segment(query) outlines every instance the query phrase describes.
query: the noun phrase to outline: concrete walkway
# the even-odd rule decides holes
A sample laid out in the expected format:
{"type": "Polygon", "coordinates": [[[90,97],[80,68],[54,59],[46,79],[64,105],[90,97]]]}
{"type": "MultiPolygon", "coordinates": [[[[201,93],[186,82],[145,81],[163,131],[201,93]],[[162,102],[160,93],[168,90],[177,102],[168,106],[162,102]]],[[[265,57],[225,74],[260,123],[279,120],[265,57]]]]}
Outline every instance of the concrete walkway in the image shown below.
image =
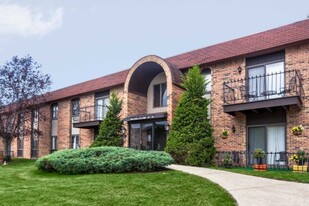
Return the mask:
{"type": "Polygon", "coordinates": [[[285,206],[309,206],[309,184],[291,182],[276,180],[245,175],[223,171],[205,168],[177,165],[172,165],[167,167],[167,168],[181,171],[203,177],[208,179],[218,184],[224,188],[236,199],[239,206],[285,206]]]}

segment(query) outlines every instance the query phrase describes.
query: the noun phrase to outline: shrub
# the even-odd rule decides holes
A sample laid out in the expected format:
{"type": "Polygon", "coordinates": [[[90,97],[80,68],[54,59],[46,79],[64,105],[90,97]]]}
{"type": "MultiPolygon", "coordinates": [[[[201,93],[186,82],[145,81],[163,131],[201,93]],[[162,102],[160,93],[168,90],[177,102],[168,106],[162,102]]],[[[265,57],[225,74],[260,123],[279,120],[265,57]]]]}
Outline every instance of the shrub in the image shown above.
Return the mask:
{"type": "Polygon", "coordinates": [[[104,173],[137,172],[137,171],[146,172],[159,170],[172,163],[174,163],[172,157],[168,154],[164,152],[154,151],[139,151],[131,148],[113,147],[95,147],[91,148],[88,148],[76,150],[61,150],[40,158],[35,162],[39,170],[50,172],[56,172],[64,174],[72,174],[95,173],[104,173]]]}
{"type": "Polygon", "coordinates": [[[91,147],[110,146],[116,146],[120,147],[123,145],[123,141],[121,131],[122,121],[119,116],[122,106],[122,101],[118,98],[117,94],[113,92],[111,95],[110,104],[108,107],[108,111],[106,115],[106,118],[101,122],[100,126],[99,133],[94,142],[92,143],[91,147]]]}
{"type": "Polygon", "coordinates": [[[231,155],[229,153],[225,153],[224,156],[223,162],[223,166],[226,168],[231,168],[232,166],[232,162],[231,155]]]}
{"type": "Polygon", "coordinates": [[[208,107],[210,100],[203,97],[205,93],[205,86],[207,83],[201,74],[199,66],[194,66],[186,75],[183,79],[182,87],[186,89],[177,105],[170,132],[166,144],[165,151],[171,154],[176,163],[197,166],[207,166],[212,165],[216,151],[214,144],[213,130],[208,117],[208,107]]]}

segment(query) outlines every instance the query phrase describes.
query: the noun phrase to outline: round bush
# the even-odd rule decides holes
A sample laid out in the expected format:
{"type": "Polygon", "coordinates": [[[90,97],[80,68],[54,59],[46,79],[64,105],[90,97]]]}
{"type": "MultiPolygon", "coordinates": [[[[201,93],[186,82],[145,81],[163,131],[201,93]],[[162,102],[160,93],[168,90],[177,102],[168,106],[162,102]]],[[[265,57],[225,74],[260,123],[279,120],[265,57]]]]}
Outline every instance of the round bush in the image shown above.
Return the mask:
{"type": "Polygon", "coordinates": [[[141,151],[129,148],[115,147],[96,147],[92,148],[88,148],[75,150],[74,149],[58,151],[40,158],[36,161],[36,165],[41,171],[56,172],[66,174],[98,173],[109,173],[132,172],[139,171],[143,172],[154,171],[164,168],[164,167],[173,163],[173,159],[168,153],[157,151],[141,151]]]}

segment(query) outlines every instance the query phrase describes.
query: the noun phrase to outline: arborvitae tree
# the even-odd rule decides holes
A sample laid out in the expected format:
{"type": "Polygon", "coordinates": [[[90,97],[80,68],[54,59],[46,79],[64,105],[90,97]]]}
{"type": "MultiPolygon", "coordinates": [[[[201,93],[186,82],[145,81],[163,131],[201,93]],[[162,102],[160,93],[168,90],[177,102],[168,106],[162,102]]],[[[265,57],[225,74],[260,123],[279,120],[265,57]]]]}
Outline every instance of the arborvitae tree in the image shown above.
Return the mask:
{"type": "Polygon", "coordinates": [[[119,116],[120,113],[122,108],[122,101],[117,97],[116,93],[113,92],[111,95],[110,104],[108,107],[108,111],[105,118],[100,125],[99,133],[95,140],[92,144],[91,147],[107,146],[117,146],[121,147],[123,144],[122,134],[121,133],[122,121],[119,116]]]}
{"type": "Polygon", "coordinates": [[[185,164],[197,166],[207,166],[212,164],[212,161],[216,151],[214,145],[213,130],[208,118],[208,106],[211,101],[203,97],[206,91],[205,86],[207,83],[201,73],[199,66],[195,66],[184,76],[182,86],[186,90],[181,97],[178,105],[177,105],[170,132],[168,136],[167,144],[165,150],[166,152],[170,153],[178,164],[185,164]]]}

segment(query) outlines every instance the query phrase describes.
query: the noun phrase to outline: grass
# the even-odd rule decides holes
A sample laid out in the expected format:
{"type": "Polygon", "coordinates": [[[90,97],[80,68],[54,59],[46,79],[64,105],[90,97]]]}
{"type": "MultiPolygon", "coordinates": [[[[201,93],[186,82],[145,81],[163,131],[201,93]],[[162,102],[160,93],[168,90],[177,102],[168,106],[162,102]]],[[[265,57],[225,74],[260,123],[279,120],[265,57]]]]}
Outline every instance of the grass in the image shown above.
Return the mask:
{"type": "Polygon", "coordinates": [[[229,193],[217,185],[203,178],[176,171],[168,170],[159,172],[149,173],[103,174],[79,175],[62,175],[54,173],[45,173],[37,170],[33,160],[27,160],[17,159],[5,166],[0,166],[0,205],[6,206],[17,205],[32,205],[72,205],[76,206],[85,205],[147,205],[231,205],[236,205],[236,203],[229,193]]]}
{"type": "Polygon", "coordinates": [[[273,170],[269,169],[266,171],[265,172],[255,171],[251,168],[230,168],[232,169],[222,168],[217,167],[213,169],[216,169],[223,170],[232,172],[237,173],[255,176],[261,177],[274,179],[281,180],[297,182],[304,183],[309,183],[309,172],[294,172],[290,170],[273,170]]]}

